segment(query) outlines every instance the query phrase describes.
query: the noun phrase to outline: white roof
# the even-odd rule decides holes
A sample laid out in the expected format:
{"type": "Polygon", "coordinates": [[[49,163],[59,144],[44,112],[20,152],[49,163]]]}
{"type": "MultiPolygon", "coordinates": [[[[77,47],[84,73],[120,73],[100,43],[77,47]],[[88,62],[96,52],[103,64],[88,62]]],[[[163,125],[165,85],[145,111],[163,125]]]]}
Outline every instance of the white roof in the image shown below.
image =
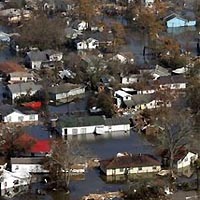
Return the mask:
{"type": "Polygon", "coordinates": [[[30,173],[22,171],[18,172],[12,172],[5,170],[3,170],[3,172],[1,176],[2,177],[5,179],[7,179],[11,177],[19,178],[20,179],[29,178],[31,176],[30,173]]]}
{"type": "Polygon", "coordinates": [[[121,88],[123,91],[128,92],[132,92],[137,91],[135,89],[131,88],[121,88]]]}
{"type": "Polygon", "coordinates": [[[173,73],[180,74],[182,74],[186,72],[188,70],[184,67],[180,68],[178,68],[174,70],[173,69],[173,73]]]}
{"type": "Polygon", "coordinates": [[[124,97],[131,96],[129,97],[133,96],[121,90],[117,90],[116,92],[115,90],[115,95],[122,96],[120,97],[124,97]]]}

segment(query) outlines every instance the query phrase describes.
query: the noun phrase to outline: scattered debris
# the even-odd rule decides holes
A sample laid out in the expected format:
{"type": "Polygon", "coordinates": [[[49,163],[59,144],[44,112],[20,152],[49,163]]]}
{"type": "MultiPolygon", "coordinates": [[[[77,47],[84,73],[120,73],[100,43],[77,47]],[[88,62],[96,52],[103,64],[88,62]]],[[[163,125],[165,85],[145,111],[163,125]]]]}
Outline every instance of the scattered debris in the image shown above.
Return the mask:
{"type": "Polygon", "coordinates": [[[99,194],[90,194],[87,196],[82,197],[82,200],[104,200],[108,199],[110,200],[116,198],[123,198],[124,194],[123,193],[118,191],[119,192],[110,192],[99,194]]]}

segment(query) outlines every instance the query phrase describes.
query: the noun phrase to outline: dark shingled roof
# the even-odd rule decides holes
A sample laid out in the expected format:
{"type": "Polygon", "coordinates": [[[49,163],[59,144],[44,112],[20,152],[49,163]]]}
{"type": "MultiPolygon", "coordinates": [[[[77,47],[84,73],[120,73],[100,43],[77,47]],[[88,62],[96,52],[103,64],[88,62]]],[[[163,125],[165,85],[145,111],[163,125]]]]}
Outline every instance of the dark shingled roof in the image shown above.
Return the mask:
{"type": "Polygon", "coordinates": [[[136,167],[153,166],[159,166],[160,164],[160,163],[154,156],[147,154],[128,154],[121,156],[117,156],[110,159],[100,161],[100,164],[103,168],[108,169],[120,168],[129,167],[136,167]]]}
{"type": "Polygon", "coordinates": [[[11,158],[11,164],[42,164],[44,158],[42,157],[15,157],[11,158]]]}

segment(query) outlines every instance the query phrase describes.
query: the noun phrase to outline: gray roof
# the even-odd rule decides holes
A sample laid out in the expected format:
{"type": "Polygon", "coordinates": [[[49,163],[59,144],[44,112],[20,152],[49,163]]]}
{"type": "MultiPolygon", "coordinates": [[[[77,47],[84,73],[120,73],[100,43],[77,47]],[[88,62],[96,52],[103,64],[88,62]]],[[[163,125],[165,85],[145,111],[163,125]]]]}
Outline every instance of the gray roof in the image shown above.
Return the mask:
{"type": "Polygon", "coordinates": [[[48,56],[58,52],[55,51],[53,50],[48,49],[50,50],[38,51],[31,51],[27,53],[27,55],[30,59],[32,61],[49,61],[48,56]]]}
{"type": "Polygon", "coordinates": [[[50,87],[48,88],[48,92],[53,94],[57,94],[61,93],[68,92],[73,89],[83,87],[83,86],[77,84],[65,83],[66,84],[57,85],[59,86],[50,87]]]}
{"type": "Polygon", "coordinates": [[[163,76],[158,78],[157,80],[158,84],[162,85],[167,84],[182,83],[187,83],[187,81],[186,77],[185,77],[182,75],[175,75],[173,76],[163,76]]]}
{"type": "Polygon", "coordinates": [[[42,162],[44,158],[42,157],[13,157],[15,158],[11,158],[11,164],[42,164],[42,162]]]}
{"type": "Polygon", "coordinates": [[[130,107],[143,104],[146,103],[150,103],[148,102],[152,101],[153,98],[151,94],[139,94],[137,95],[132,95],[132,99],[130,100],[124,101],[125,104],[129,107],[130,107]]]}
{"type": "Polygon", "coordinates": [[[42,87],[41,85],[37,85],[33,82],[27,82],[23,83],[20,83],[8,85],[7,86],[11,93],[15,93],[26,92],[29,90],[36,91],[38,91],[43,88],[42,87]]]}
{"type": "Polygon", "coordinates": [[[105,121],[105,125],[113,125],[126,124],[130,124],[129,118],[125,117],[115,117],[113,118],[106,118],[105,121]]]}
{"type": "Polygon", "coordinates": [[[81,127],[88,126],[103,125],[104,123],[104,118],[101,116],[86,116],[84,117],[68,117],[60,121],[61,128],[62,127],[81,127]]]}
{"type": "Polygon", "coordinates": [[[6,116],[11,113],[13,112],[13,108],[15,108],[11,105],[7,104],[3,104],[1,105],[0,106],[0,115],[5,116],[6,116]]]}
{"type": "Polygon", "coordinates": [[[106,118],[103,116],[87,116],[83,117],[69,117],[62,120],[60,122],[61,127],[82,127],[87,126],[104,125],[115,125],[126,124],[130,124],[130,122],[128,118],[120,117],[106,118]]]}

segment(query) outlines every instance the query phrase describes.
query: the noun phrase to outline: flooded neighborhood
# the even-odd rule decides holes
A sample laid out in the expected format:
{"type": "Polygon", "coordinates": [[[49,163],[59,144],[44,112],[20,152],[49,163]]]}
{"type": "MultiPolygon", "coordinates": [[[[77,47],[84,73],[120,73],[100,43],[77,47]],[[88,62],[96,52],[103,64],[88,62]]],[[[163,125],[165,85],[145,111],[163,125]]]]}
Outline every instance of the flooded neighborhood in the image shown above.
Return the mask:
{"type": "Polygon", "coordinates": [[[0,199],[27,200],[37,199],[50,200],[150,200],[186,200],[200,199],[200,144],[200,105],[200,1],[196,0],[82,0],[1,0],[0,5],[0,199]]]}

